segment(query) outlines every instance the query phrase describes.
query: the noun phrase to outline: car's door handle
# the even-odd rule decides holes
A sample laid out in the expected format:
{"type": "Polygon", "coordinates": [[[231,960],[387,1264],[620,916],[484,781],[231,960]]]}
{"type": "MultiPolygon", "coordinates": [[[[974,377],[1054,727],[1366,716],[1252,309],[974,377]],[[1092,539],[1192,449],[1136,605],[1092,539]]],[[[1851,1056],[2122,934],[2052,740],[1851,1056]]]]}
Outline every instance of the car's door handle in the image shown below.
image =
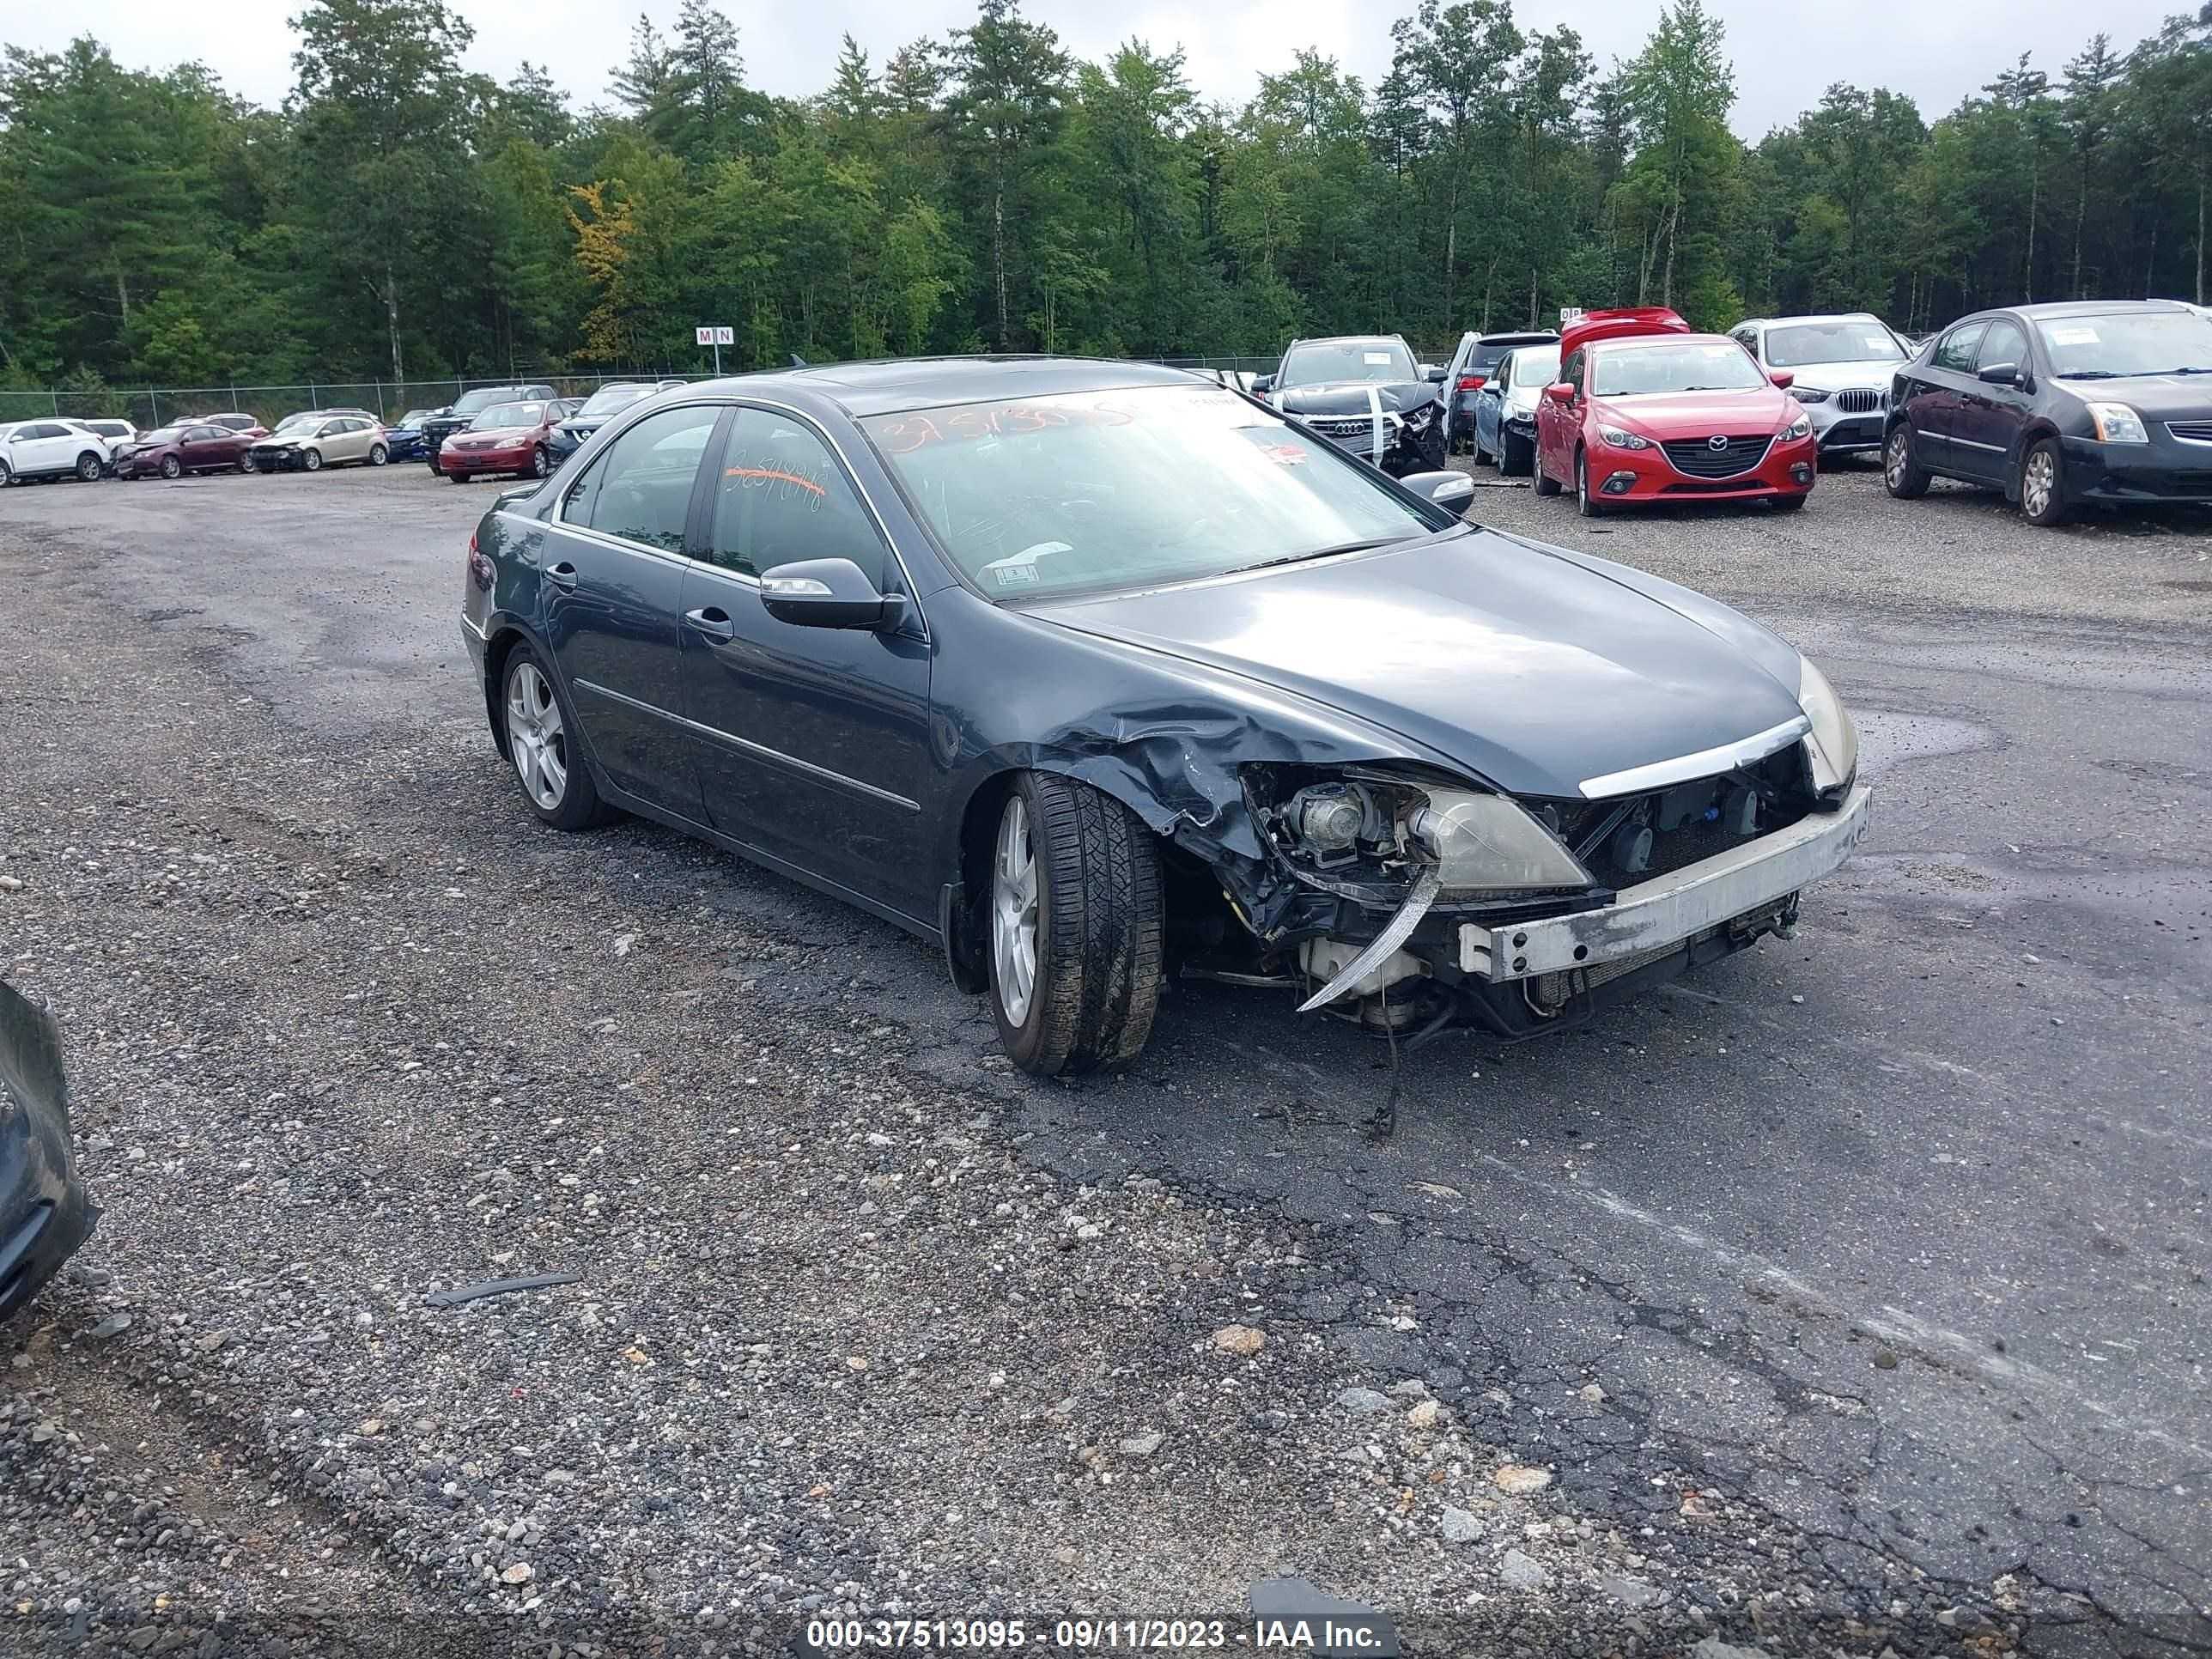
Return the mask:
{"type": "Polygon", "coordinates": [[[725,611],[715,606],[688,611],[684,617],[684,624],[708,639],[720,642],[726,642],[735,638],[735,625],[725,611]]]}
{"type": "Polygon", "coordinates": [[[556,586],[565,590],[573,590],[577,584],[579,573],[572,562],[562,561],[547,568],[544,573],[548,580],[556,586]]]}

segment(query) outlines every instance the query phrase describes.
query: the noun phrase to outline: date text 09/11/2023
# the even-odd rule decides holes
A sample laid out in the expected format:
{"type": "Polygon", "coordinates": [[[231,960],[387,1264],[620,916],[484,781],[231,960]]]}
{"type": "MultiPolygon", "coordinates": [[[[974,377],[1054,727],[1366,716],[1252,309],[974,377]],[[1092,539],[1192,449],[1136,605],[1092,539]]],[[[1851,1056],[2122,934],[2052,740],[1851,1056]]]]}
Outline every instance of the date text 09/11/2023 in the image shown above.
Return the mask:
{"type": "Polygon", "coordinates": [[[823,1656],[842,1651],[933,1650],[976,1655],[1013,1654],[1036,1650],[1086,1655],[1115,1652],[1197,1652],[1231,1649],[1333,1655],[1368,1654],[1388,1659],[1400,1652],[1395,1630],[1386,1616],[1350,1610],[1314,1617],[1111,1618],[1088,1616],[1048,1619],[860,1619],[809,1620],[805,1634],[808,1652],[823,1656]]]}

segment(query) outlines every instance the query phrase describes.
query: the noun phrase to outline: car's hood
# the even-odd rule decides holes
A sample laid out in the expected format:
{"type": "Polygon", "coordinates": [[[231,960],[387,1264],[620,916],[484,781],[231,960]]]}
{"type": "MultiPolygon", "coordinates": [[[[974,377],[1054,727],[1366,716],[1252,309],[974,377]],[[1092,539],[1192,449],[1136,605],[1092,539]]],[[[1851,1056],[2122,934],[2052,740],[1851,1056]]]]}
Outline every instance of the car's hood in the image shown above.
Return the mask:
{"type": "Polygon", "coordinates": [[[258,446],[266,447],[297,447],[309,441],[308,435],[290,434],[270,434],[255,441],[258,446]]]}
{"type": "Polygon", "coordinates": [[[1583,780],[1712,748],[1766,731],[1797,715],[1796,651],[1717,602],[1616,566],[1490,532],[1142,592],[1030,606],[1029,613],[1068,628],[1207,664],[1325,704],[1454,759],[1477,777],[1512,793],[1577,799],[1583,780]]]}
{"type": "Polygon", "coordinates": [[[1370,391],[1373,392],[1382,412],[1401,412],[1435,400],[1437,388],[1425,381],[1388,384],[1352,381],[1327,384],[1304,385],[1279,391],[1269,399],[1278,409],[1300,417],[1364,416],[1370,414],[1370,391]]]}
{"type": "Polygon", "coordinates": [[[590,417],[571,417],[557,423],[558,429],[580,436],[587,436],[600,428],[611,416],[593,416],[590,417]]]}
{"type": "Polygon", "coordinates": [[[1541,395],[1541,388],[1533,385],[1525,388],[1514,387],[1501,394],[1502,404],[1506,412],[1520,415],[1533,415],[1541,395]]]}
{"type": "Polygon", "coordinates": [[[2160,420],[2212,418],[2212,374],[2125,376],[2109,380],[2085,380],[2053,377],[2055,384],[2084,401],[2124,402],[2145,416],[2160,420]]]}
{"type": "Polygon", "coordinates": [[[453,435],[457,439],[472,442],[509,443],[518,441],[528,437],[538,430],[537,426],[524,427],[506,427],[489,428],[470,427],[453,435]]]}
{"type": "Polygon", "coordinates": [[[1688,392],[1594,398],[1593,401],[1601,418],[1658,438],[1703,436],[1718,433],[1743,434],[1778,428],[1793,416],[1794,403],[1784,392],[1771,386],[1722,392],[1688,392]]]}
{"type": "Polygon", "coordinates": [[[1834,391],[1848,389],[1887,389],[1892,386],[1895,374],[1906,365],[1900,360],[1872,360],[1864,362],[1823,363],[1784,371],[1793,374],[1796,387],[1834,391]]]}

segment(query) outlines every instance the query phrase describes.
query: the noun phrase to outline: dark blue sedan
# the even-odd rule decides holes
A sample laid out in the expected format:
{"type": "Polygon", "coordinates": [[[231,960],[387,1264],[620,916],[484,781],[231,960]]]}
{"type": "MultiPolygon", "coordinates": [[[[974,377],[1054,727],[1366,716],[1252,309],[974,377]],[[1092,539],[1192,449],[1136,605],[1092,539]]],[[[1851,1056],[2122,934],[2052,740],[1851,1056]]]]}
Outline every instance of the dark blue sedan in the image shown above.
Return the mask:
{"type": "Polygon", "coordinates": [[[434,411],[425,409],[406,410],[397,422],[385,428],[388,459],[393,461],[424,459],[427,454],[426,439],[420,422],[434,411]]]}
{"type": "Polygon", "coordinates": [[[1726,607],[1637,571],[1462,523],[1469,482],[1447,471],[1391,479],[1291,418],[1173,369],[1066,359],[947,359],[811,368],[696,385],[620,410],[554,477],[499,501],[471,539],[461,623],[494,738],[532,812],[556,830],[580,830],[617,809],[676,826],[890,920],[940,948],[956,982],[988,998],[1006,1054],[1041,1075],[1126,1064],[1144,1047],[1169,974],[1274,986],[1378,1032],[1471,1021],[1504,1037],[1527,1035],[1794,925],[1802,890],[1844,862],[1868,823],[1855,728],[1828,682],[1788,643],[1726,607]]]}

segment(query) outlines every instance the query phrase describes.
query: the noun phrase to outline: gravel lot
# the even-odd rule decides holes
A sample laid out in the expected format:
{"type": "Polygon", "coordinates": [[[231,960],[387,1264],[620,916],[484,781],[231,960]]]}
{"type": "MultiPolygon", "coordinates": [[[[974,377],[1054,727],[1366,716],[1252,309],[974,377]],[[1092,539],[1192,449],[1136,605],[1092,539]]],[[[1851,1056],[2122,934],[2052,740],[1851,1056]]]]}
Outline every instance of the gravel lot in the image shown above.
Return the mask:
{"type": "Polygon", "coordinates": [[[1807,901],[1803,928],[1555,1041],[1512,1049],[1457,1033],[1408,1058],[1396,1137],[1361,1134],[1387,1084],[1377,1047],[1252,992],[1177,987],[1134,1073],[1069,1087],[1010,1074],[983,1010],[905,936],[666,831],[629,823],[580,840],[538,829],[492,751],[453,624],[467,533],[495,490],[386,471],[11,489],[0,496],[0,972],[52,1003],[66,1035],[82,1162],[106,1215],[72,1273],[0,1338],[0,1650],[183,1653],[767,1650],[810,1613],[1243,1613],[1254,1580],[1291,1574],[1392,1612],[1418,1653],[1662,1653],[2203,1652],[2212,1641],[2212,516],[2180,514],[2038,532],[1964,489],[1892,503],[1870,467],[1832,472],[1797,519],[1727,510],[1590,523],[1522,488],[1484,488],[1473,516],[1644,566],[1729,599],[1806,645],[1859,710],[1878,802],[1868,850],[1807,901]],[[437,1289],[538,1273],[576,1283],[439,1309],[437,1289]]]}

